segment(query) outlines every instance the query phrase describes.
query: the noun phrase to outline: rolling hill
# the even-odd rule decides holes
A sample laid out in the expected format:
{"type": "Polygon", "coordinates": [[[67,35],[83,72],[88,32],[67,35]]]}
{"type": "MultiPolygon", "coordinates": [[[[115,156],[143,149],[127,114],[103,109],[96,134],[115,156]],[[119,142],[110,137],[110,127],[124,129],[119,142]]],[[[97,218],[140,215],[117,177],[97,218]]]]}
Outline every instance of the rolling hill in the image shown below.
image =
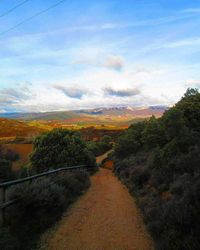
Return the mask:
{"type": "Polygon", "coordinates": [[[64,111],[37,113],[12,113],[0,114],[0,134],[0,138],[17,137],[24,137],[28,138],[33,137],[45,131],[50,130],[57,127],[62,127],[68,129],[73,129],[82,131],[85,137],[88,137],[89,132],[88,129],[92,131],[93,137],[95,132],[96,134],[98,130],[108,130],[116,132],[116,130],[121,130],[127,128],[131,124],[141,120],[146,119],[153,115],[157,117],[161,116],[167,108],[163,106],[155,106],[151,107],[141,107],[137,108],[129,107],[102,108],[94,109],[88,109],[68,111],[64,111]]]}
{"type": "Polygon", "coordinates": [[[104,124],[102,123],[109,124],[124,123],[124,124],[128,123],[129,124],[132,120],[140,118],[147,118],[153,115],[157,117],[161,116],[168,107],[162,106],[152,106],[148,107],[139,107],[135,108],[131,107],[121,107],[107,108],[87,109],[67,111],[44,112],[42,113],[12,113],[0,114],[0,117],[15,119],[21,120],[32,121],[34,120],[50,122],[53,121],[59,121],[64,123],[73,124],[78,124],[76,123],[85,124],[104,124]]]}
{"type": "Polygon", "coordinates": [[[32,137],[44,131],[44,129],[33,126],[30,125],[22,121],[15,120],[4,118],[0,118],[0,137],[17,137],[15,136],[24,137],[32,137]]]}

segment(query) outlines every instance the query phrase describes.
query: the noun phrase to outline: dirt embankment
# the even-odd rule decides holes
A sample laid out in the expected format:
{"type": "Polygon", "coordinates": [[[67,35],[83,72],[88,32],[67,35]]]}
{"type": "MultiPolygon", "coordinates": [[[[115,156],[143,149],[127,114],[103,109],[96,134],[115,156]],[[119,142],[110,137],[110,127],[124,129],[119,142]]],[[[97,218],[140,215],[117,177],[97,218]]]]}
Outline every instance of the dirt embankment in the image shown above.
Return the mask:
{"type": "Polygon", "coordinates": [[[130,195],[128,191],[114,175],[110,170],[105,169],[101,169],[96,175],[92,177],[92,183],[90,188],[87,193],[78,200],[63,217],[56,227],[44,236],[42,242],[42,249],[55,250],[153,250],[153,243],[146,231],[139,213],[136,207],[134,200],[130,195]]]}

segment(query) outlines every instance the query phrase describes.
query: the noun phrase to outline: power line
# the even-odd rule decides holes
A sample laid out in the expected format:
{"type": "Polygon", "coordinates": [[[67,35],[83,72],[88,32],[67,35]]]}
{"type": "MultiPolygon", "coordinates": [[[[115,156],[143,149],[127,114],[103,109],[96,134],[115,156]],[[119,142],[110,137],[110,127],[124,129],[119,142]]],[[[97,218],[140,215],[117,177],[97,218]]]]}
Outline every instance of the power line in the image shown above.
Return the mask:
{"type": "Polygon", "coordinates": [[[0,36],[5,34],[13,30],[26,23],[39,16],[45,13],[61,4],[66,1],[68,0],[62,0],[60,1],[59,1],[45,9],[41,11],[26,19],[25,19],[17,24],[13,26],[8,29],[3,31],[4,32],[0,32],[0,36]]]}
{"type": "Polygon", "coordinates": [[[25,0],[19,3],[19,4],[8,10],[1,14],[0,13],[0,18],[7,16],[7,15],[17,9],[23,5],[27,2],[31,0],[25,0]]]}

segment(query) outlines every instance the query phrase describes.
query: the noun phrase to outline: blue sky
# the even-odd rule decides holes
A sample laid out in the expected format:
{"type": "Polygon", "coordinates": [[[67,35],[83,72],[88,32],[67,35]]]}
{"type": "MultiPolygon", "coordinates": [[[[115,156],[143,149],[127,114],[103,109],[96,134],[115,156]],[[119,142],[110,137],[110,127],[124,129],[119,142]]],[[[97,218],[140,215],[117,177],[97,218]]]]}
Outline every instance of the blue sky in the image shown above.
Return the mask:
{"type": "Polygon", "coordinates": [[[56,0],[47,0],[43,1],[1,0],[0,5],[0,112],[20,111],[21,112],[61,110],[125,105],[132,106],[158,105],[159,104],[172,105],[182,96],[188,87],[200,87],[200,0],[120,0],[83,0],[65,1],[56,7],[14,29],[9,29],[13,27],[41,11],[60,1],[56,0]],[[26,2],[5,16],[1,15],[22,2],[26,2]]]}

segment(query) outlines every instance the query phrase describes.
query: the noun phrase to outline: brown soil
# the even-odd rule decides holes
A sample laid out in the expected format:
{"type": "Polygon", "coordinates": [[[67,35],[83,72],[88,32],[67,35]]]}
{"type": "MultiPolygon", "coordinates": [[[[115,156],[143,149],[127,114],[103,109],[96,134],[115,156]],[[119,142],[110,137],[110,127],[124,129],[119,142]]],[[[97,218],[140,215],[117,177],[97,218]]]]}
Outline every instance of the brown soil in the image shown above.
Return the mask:
{"type": "Polygon", "coordinates": [[[84,195],[70,208],[61,221],[54,229],[43,237],[43,247],[40,249],[57,250],[153,250],[153,243],[145,229],[140,215],[136,207],[134,200],[130,195],[128,191],[114,175],[110,170],[105,169],[101,169],[96,175],[92,177],[92,183],[90,188],[86,194],[84,195]]]}
{"type": "Polygon", "coordinates": [[[105,162],[102,166],[102,168],[107,168],[105,169],[113,170],[114,165],[113,167],[113,161],[112,160],[108,160],[106,161],[105,162]]]}
{"type": "Polygon", "coordinates": [[[108,156],[110,152],[111,153],[113,151],[112,149],[108,151],[104,154],[97,157],[96,158],[96,162],[99,166],[105,159],[107,159],[108,156]]]}

